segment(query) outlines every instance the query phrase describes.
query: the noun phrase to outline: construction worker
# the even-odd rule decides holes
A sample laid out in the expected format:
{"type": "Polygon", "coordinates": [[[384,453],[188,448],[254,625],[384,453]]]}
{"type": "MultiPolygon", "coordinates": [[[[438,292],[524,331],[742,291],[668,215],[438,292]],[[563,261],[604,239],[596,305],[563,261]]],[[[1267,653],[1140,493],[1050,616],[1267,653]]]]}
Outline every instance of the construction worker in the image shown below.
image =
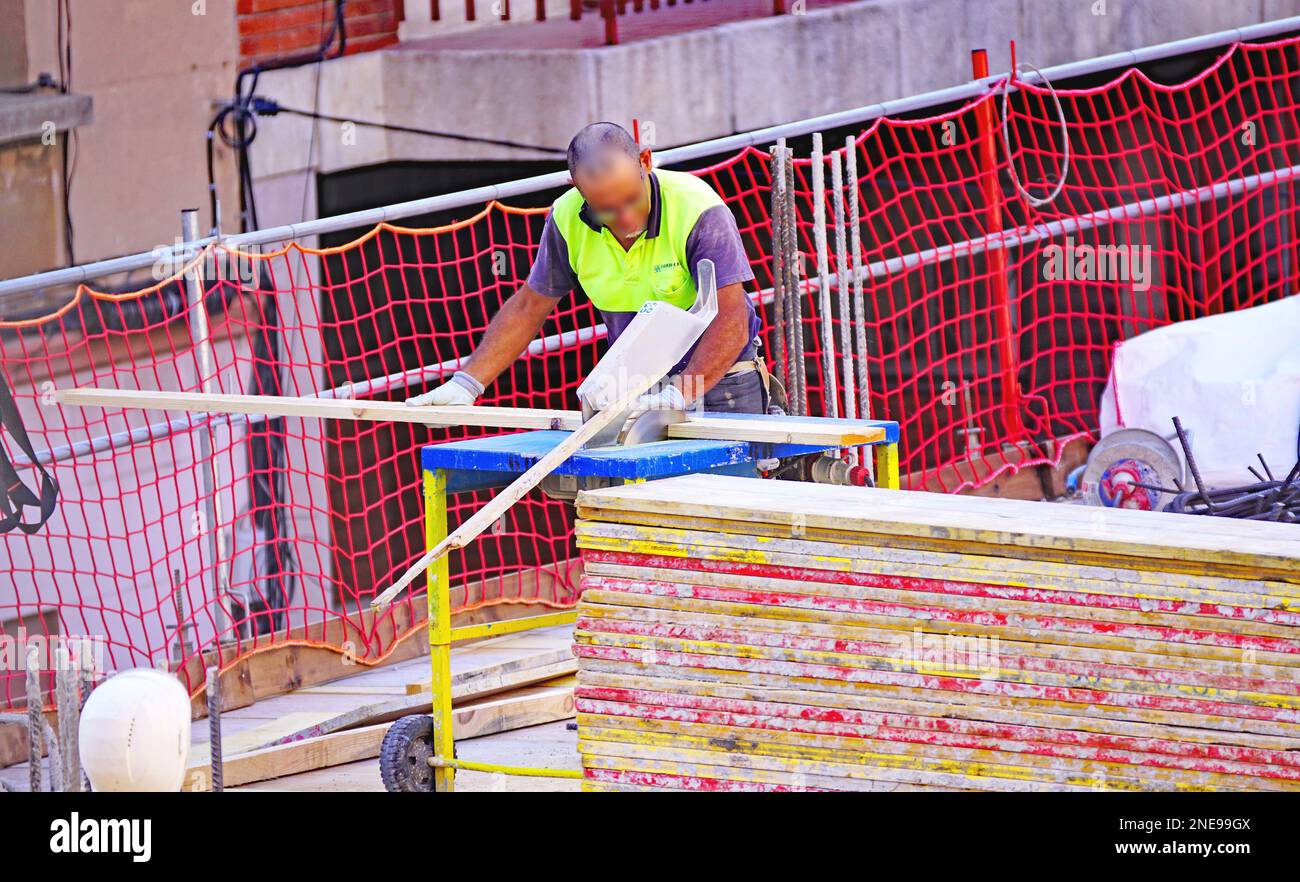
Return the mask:
{"type": "Polygon", "coordinates": [[[667,301],[685,310],[696,301],[696,266],[703,258],[713,261],[716,273],[718,312],[690,353],[670,372],[669,381],[639,400],[637,409],[685,409],[701,403],[705,411],[764,413],[768,406],[768,375],[757,352],[759,321],[743,283],[754,278],[733,215],[715,192],[700,178],[686,173],[652,169],[650,150],[641,150],[626,130],[610,122],[589,124],[573,138],[566,153],[573,186],[553,203],[529,277],[493,317],[473,354],[449,380],[429,392],[406,401],[413,405],[472,405],[490,384],[527,348],[560,300],[577,288],[600,310],[612,344],[646,301],[667,301]]]}

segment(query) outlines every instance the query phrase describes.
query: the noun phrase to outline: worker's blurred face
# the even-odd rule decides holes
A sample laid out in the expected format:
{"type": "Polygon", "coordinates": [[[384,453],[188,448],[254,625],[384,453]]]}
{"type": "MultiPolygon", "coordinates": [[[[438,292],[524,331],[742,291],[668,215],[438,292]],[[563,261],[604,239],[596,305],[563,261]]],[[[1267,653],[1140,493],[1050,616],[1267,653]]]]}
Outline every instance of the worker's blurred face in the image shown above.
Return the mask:
{"type": "Polygon", "coordinates": [[[647,150],[638,160],[624,154],[618,154],[591,170],[577,173],[574,182],[586,200],[590,210],[596,219],[621,239],[631,239],[645,230],[650,210],[650,154],[647,150]]]}

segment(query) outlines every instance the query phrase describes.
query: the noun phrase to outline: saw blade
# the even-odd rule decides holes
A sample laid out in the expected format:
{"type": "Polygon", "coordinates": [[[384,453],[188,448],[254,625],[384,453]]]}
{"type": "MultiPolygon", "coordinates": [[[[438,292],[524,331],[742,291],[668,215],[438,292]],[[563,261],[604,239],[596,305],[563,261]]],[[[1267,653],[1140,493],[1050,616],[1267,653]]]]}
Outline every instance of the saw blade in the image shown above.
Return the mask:
{"type": "Polygon", "coordinates": [[[685,411],[656,409],[644,412],[626,421],[619,436],[619,444],[629,446],[663,440],[667,438],[667,427],[686,420],[685,411]]]}
{"type": "Polygon", "coordinates": [[[1155,433],[1141,429],[1122,429],[1103,438],[1090,452],[1081,484],[1081,488],[1089,504],[1107,507],[1147,510],[1160,510],[1176,494],[1154,489],[1161,487],[1176,491],[1184,477],[1183,463],[1170,443],[1155,433]]]}

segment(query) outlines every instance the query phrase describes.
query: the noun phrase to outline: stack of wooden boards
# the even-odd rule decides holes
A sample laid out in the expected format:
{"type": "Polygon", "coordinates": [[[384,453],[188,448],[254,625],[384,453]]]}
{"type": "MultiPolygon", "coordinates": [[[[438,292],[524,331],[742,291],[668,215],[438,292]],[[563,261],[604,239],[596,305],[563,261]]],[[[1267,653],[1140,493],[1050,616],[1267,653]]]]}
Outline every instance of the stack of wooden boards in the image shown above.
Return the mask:
{"type": "MultiPolygon", "coordinates": [[[[358,671],[354,676],[268,698],[222,715],[223,781],[228,788],[375,758],[390,723],[403,716],[431,711],[430,670],[428,656],[358,671]]],[[[454,732],[457,741],[574,717],[573,676],[577,666],[572,654],[571,626],[563,625],[471,642],[453,647],[451,653],[454,732]]],[[[206,742],[208,721],[196,721],[184,790],[211,789],[209,746],[206,742]]]]}
{"type": "Polygon", "coordinates": [[[588,789],[1297,790],[1300,779],[1300,526],[1044,503],[709,476],[691,476],[579,494],[578,537],[586,572],[577,628],[579,745],[588,789]]]}

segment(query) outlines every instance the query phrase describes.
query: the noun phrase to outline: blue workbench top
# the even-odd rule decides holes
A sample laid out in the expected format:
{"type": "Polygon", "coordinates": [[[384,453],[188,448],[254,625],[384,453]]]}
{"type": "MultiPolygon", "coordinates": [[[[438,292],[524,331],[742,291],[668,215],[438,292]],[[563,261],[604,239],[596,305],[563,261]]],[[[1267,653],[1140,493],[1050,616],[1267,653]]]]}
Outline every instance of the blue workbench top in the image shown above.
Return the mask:
{"type": "MultiPolygon", "coordinates": [[[[581,450],[555,469],[555,474],[615,478],[634,480],[708,471],[752,461],[750,446],[747,442],[699,440],[667,440],[628,447],[616,446],[581,450]]],[[[567,431],[542,430],[458,441],[427,446],[422,449],[422,465],[424,469],[433,470],[522,473],[570,435],[567,431]]]]}
{"type": "MultiPolygon", "coordinates": [[[[697,473],[756,474],[755,462],[761,459],[801,456],[835,448],[801,445],[715,440],[666,440],[631,446],[611,446],[581,450],[554,470],[554,475],[631,480],[645,480],[697,473]]],[[[448,474],[448,493],[502,486],[533,465],[572,433],[566,431],[540,430],[441,443],[422,447],[421,463],[424,470],[445,470],[448,474]]],[[[889,421],[855,421],[867,425],[878,425],[886,430],[885,443],[897,443],[898,423],[889,421]]],[[[753,414],[710,414],[739,421],[763,418],[753,414]]],[[[815,421],[825,418],[800,418],[815,421]]]]}

